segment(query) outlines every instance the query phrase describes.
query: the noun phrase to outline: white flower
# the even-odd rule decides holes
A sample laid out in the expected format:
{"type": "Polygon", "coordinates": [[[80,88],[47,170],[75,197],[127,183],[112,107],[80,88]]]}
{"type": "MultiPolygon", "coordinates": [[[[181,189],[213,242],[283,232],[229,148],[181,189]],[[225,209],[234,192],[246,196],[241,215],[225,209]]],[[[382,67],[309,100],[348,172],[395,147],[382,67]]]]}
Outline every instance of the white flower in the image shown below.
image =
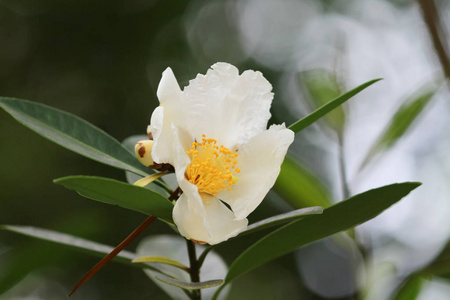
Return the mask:
{"type": "Polygon", "coordinates": [[[280,171],[280,166],[294,137],[294,133],[283,125],[273,125],[266,130],[270,115],[269,111],[273,97],[271,91],[272,87],[260,72],[248,70],[240,75],[236,67],[226,63],[216,63],[203,75],[199,74],[182,92],[171,69],[167,68],[163,73],[157,93],[161,105],[152,114],[150,128],[154,141],[152,152],[153,160],[157,163],[168,163],[174,166],[178,183],[183,193],[176,202],[173,212],[173,218],[181,235],[189,239],[216,244],[235,236],[246,229],[248,222],[246,218],[260,203],[273,185],[280,171]]]}

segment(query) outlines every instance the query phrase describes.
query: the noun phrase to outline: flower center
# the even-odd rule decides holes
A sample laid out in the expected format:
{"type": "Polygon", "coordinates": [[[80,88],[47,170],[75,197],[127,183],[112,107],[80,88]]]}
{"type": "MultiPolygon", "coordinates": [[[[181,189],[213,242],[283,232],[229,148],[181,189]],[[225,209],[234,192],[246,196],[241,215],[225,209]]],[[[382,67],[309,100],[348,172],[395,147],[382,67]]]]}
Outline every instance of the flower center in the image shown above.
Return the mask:
{"type": "Polygon", "coordinates": [[[185,175],[188,181],[197,186],[199,191],[205,193],[215,196],[217,196],[218,192],[225,189],[231,190],[231,186],[235,184],[238,180],[238,178],[232,174],[240,173],[240,169],[236,167],[238,154],[234,151],[232,151],[222,145],[218,146],[216,145],[217,141],[214,139],[207,139],[206,135],[202,135],[202,142],[193,142],[191,149],[185,152],[191,157],[191,162],[186,169],[185,175]]]}

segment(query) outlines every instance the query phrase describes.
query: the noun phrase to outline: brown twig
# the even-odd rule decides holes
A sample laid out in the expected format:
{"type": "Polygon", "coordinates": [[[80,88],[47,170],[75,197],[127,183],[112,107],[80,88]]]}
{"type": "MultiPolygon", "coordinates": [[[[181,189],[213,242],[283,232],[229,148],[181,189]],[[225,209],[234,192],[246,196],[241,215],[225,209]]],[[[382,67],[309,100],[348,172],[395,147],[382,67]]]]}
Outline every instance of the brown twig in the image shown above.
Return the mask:
{"type": "Polygon", "coordinates": [[[179,187],[176,188],[168,198],[171,202],[172,201],[178,198],[179,196],[182,192],[181,188],[179,187]]]}
{"type": "Polygon", "coordinates": [[[423,17],[427,26],[427,28],[431,37],[442,67],[446,77],[450,79],[450,62],[448,49],[446,44],[442,42],[447,40],[444,33],[442,24],[434,0],[418,0],[420,6],[422,11],[423,17]]]}
{"type": "Polygon", "coordinates": [[[82,285],[101,269],[118,254],[133,240],[149,226],[157,217],[150,216],[142,223],[124,240],[114,249],[106,256],[94,266],[91,270],[87,272],[84,276],[77,284],[68,296],[69,297],[82,285]]]}

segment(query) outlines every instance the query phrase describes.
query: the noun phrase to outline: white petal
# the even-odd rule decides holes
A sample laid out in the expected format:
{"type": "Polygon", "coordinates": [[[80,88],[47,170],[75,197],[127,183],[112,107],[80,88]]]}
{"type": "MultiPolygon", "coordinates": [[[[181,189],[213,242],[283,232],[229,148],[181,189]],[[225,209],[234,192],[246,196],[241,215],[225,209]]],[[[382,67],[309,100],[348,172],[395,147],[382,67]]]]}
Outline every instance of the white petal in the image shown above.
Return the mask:
{"type": "Polygon", "coordinates": [[[219,143],[231,148],[245,143],[252,137],[265,130],[270,114],[270,108],[273,97],[271,91],[272,87],[261,73],[249,70],[240,75],[236,67],[226,63],[217,63],[210,68],[204,76],[200,74],[181,92],[171,69],[167,69],[163,74],[157,93],[161,104],[164,108],[164,125],[171,122],[175,123],[177,127],[182,127],[199,141],[203,133],[209,138],[217,139],[219,143]]]}
{"type": "Polygon", "coordinates": [[[188,239],[194,239],[200,241],[206,241],[210,238],[208,233],[204,225],[203,218],[204,213],[202,213],[193,209],[188,205],[189,203],[188,197],[184,192],[177,201],[173,210],[173,218],[176,225],[181,235],[188,239]]]}
{"type": "Polygon", "coordinates": [[[173,211],[173,217],[179,231],[185,238],[206,242],[212,245],[225,241],[246,229],[248,222],[246,218],[238,221],[234,220],[234,214],[222,203],[216,198],[202,194],[203,200],[208,204],[204,204],[204,209],[203,213],[199,211],[192,210],[190,203],[190,195],[184,193],[177,201],[173,211]]]}
{"type": "MultiPolygon", "coordinates": [[[[160,137],[166,136],[166,131],[173,123],[177,128],[182,128],[194,138],[200,140],[203,133],[209,138],[213,138],[226,147],[232,149],[246,143],[249,139],[265,130],[267,122],[271,115],[269,111],[273,97],[271,91],[272,87],[260,72],[248,70],[239,75],[237,68],[227,63],[216,63],[207,71],[206,75],[199,74],[182,92],[170,67],[164,71],[157,93],[163,112],[157,112],[162,115],[159,129],[162,134],[154,136],[155,144],[155,155],[154,160],[159,163],[168,161],[171,155],[167,151],[170,142],[170,138],[158,141],[160,137]]],[[[151,125],[152,131],[159,125],[152,124],[159,119],[152,117],[151,125]]]]}
{"type": "Polygon", "coordinates": [[[154,144],[152,151],[153,160],[158,163],[172,163],[173,154],[172,152],[173,144],[172,142],[174,139],[172,127],[185,128],[183,126],[185,118],[182,107],[183,103],[183,94],[171,69],[167,68],[163,73],[157,92],[161,105],[155,109],[152,115],[150,124],[151,130],[153,136],[154,144]]]}
{"type": "Polygon", "coordinates": [[[170,132],[172,140],[170,142],[170,146],[168,150],[171,156],[169,163],[173,165],[175,169],[175,173],[178,183],[180,187],[183,191],[187,192],[188,190],[192,192],[198,194],[198,191],[196,186],[188,182],[185,178],[185,171],[187,167],[191,161],[187,154],[185,149],[189,149],[192,145],[192,141],[189,135],[186,131],[181,128],[177,128],[173,123],[170,132]]]}
{"type": "Polygon", "coordinates": [[[171,129],[167,134],[172,138],[171,143],[166,146],[167,150],[170,154],[169,162],[175,167],[175,171],[178,183],[183,192],[182,196],[178,200],[173,211],[173,218],[181,234],[187,238],[206,242],[210,244],[216,244],[236,235],[245,229],[248,223],[247,219],[238,221],[234,220],[234,214],[223,204],[216,198],[206,195],[200,196],[197,186],[190,183],[185,179],[185,171],[190,162],[189,158],[185,151],[190,146],[192,141],[187,133],[183,129],[178,128],[173,123],[171,129]],[[203,203],[208,201],[208,206],[203,203]]]}
{"type": "Polygon", "coordinates": [[[266,131],[254,137],[245,145],[239,149],[239,154],[237,166],[241,171],[237,176],[240,180],[232,187],[231,191],[221,191],[217,196],[230,205],[235,215],[237,220],[245,218],[259,205],[274,184],[279,174],[281,164],[283,161],[289,146],[294,141],[294,133],[283,125],[273,125],[266,131]]]}
{"type": "MultiPolygon", "coordinates": [[[[172,122],[170,129],[164,128],[167,132],[163,135],[161,135],[159,141],[165,142],[165,138],[170,139],[165,145],[165,153],[168,159],[163,162],[170,163],[175,169],[176,179],[181,190],[186,194],[190,195],[190,201],[189,203],[190,209],[194,211],[198,214],[203,214],[203,204],[198,192],[198,188],[194,185],[188,182],[185,177],[185,171],[187,167],[191,162],[185,150],[190,148],[192,141],[188,133],[186,133],[183,129],[177,128],[172,122]]],[[[158,107],[153,114],[155,116],[162,107],[158,107]]],[[[155,147],[156,142],[155,141],[152,151],[152,157],[155,159],[153,150],[155,147]]],[[[151,120],[153,121],[153,115],[151,120]]]]}
{"type": "Polygon", "coordinates": [[[173,72],[171,68],[167,68],[162,74],[162,77],[158,87],[157,94],[158,98],[163,105],[167,101],[176,100],[180,97],[181,97],[182,92],[180,88],[173,72]]]}
{"type": "Polygon", "coordinates": [[[248,70],[239,76],[237,68],[227,63],[217,63],[207,71],[206,75],[199,74],[184,90],[184,95],[191,108],[190,115],[195,122],[187,124],[189,130],[199,140],[202,134],[206,134],[210,138],[217,139],[220,144],[230,148],[246,143],[250,138],[265,130],[270,114],[270,108],[273,97],[271,85],[260,72],[248,70]]]}
{"type": "Polygon", "coordinates": [[[168,142],[170,138],[170,133],[166,132],[170,130],[170,126],[164,127],[163,122],[164,124],[164,109],[161,105],[154,110],[152,114],[150,123],[151,131],[153,136],[154,144],[152,150],[152,157],[155,162],[160,163],[165,163],[169,162],[170,158],[170,153],[168,149],[170,145],[168,142]]]}

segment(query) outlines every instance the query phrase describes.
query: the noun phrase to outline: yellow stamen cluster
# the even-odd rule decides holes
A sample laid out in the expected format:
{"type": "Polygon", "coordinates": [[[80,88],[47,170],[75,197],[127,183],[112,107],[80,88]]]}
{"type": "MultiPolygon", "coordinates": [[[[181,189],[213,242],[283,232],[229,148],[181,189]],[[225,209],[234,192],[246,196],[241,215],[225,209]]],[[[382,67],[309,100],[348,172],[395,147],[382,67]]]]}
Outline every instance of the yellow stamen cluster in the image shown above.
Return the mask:
{"type": "Polygon", "coordinates": [[[191,162],[186,169],[185,175],[188,181],[194,184],[198,187],[199,192],[207,193],[214,196],[217,196],[218,192],[225,189],[231,190],[231,186],[235,184],[238,180],[238,178],[232,174],[240,173],[240,169],[236,167],[237,161],[238,153],[230,150],[222,145],[217,147],[217,141],[214,139],[207,139],[204,134],[202,137],[202,142],[193,142],[191,149],[185,152],[191,157],[191,162]]]}

